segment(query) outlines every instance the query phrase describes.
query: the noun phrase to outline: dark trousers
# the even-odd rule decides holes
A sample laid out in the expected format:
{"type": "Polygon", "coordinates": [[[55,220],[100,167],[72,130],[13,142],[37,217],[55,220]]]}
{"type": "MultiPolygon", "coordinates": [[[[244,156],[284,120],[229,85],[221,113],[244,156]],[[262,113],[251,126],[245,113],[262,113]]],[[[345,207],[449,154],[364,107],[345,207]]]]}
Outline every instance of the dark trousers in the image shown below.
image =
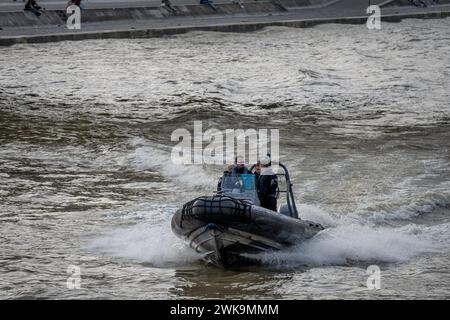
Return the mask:
{"type": "Polygon", "coordinates": [[[261,207],[277,212],[277,201],[276,197],[272,196],[269,196],[262,199],[260,199],[261,205],[261,207]]]}

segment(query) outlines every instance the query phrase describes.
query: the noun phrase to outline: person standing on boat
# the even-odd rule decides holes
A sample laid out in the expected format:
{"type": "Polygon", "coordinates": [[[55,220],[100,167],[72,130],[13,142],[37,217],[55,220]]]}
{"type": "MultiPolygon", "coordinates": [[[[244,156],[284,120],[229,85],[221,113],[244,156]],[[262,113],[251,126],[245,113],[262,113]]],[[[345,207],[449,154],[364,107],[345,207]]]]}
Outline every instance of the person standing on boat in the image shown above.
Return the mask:
{"type": "Polygon", "coordinates": [[[261,164],[259,160],[258,160],[256,164],[255,165],[255,169],[254,173],[256,180],[256,182],[259,178],[261,173],[261,164]]]}
{"type": "Polygon", "coordinates": [[[232,171],[232,175],[248,174],[250,173],[245,164],[243,157],[239,156],[237,157],[236,158],[236,164],[232,171]]]}
{"type": "Polygon", "coordinates": [[[261,206],[262,207],[277,212],[277,197],[278,183],[278,179],[276,175],[273,171],[271,167],[271,160],[268,156],[260,160],[261,168],[261,173],[257,181],[257,191],[261,206]]]}

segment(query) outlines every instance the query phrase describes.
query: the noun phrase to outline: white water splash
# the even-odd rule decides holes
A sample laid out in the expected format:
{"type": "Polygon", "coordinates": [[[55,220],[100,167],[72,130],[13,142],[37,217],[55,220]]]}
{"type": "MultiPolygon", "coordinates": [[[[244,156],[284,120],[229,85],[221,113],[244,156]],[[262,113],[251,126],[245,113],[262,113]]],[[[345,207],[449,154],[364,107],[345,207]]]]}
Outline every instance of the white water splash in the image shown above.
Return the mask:
{"type": "Polygon", "coordinates": [[[108,233],[94,240],[85,247],[89,250],[98,252],[108,255],[132,260],[144,263],[148,263],[156,267],[165,267],[189,264],[200,259],[201,256],[188,247],[173,235],[170,229],[170,222],[162,224],[141,223],[129,228],[122,228],[108,233]]]}
{"type": "Polygon", "coordinates": [[[217,178],[214,178],[206,172],[202,166],[196,165],[188,165],[176,164],[172,162],[170,152],[165,151],[161,148],[154,146],[145,140],[143,139],[134,139],[131,143],[135,148],[134,151],[127,155],[127,162],[135,168],[139,170],[151,169],[155,169],[162,173],[166,177],[175,181],[187,187],[194,187],[207,188],[209,189],[217,183],[217,178]]]}
{"type": "Polygon", "coordinates": [[[256,255],[255,257],[265,264],[288,267],[298,265],[316,266],[329,265],[344,265],[356,263],[386,263],[405,262],[418,255],[437,251],[448,250],[450,246],[450,240],[448,234],[448,225],[427,226],[412,224],[396,228],[374,226],[370,221],[359,220],[352,217],[338,216],[332,216],[319,209],[312,206],[301,206],[302,217],[329,226],[313,238],[299,245],[284,251],[256,255]]]}

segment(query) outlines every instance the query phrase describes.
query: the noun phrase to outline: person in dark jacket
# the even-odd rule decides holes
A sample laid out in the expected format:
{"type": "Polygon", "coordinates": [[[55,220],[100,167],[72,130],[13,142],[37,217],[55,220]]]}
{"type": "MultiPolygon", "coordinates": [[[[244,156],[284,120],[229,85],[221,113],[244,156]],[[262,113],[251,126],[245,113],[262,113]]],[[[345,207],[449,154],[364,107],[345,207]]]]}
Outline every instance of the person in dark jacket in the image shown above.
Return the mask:
{"type": "Polygon", "coordinates": [[[34,10],[39,10],[42,8],[37,4],[36,0],[26,0],[24,10],[29,10],[36,9],[34,10]]]}
{"type": "Polygon", "coordinates": [[[259,179],[261,172],[261,164],[259,160],[258,160],[256,164],[255,163],[255,168],[254,173],[256,181],[259,179]]]}
{"type": "Polygon", "coordinates": [[[238,156],[236,159],[236,164],[234,168],[233,167],[232,175],[247,174],[251,173],[245,165],[244,160],[242,157],[238,156]]]}
{"type": "Polygon", "coordinates": [[[69,0],[66,5],[66,12],[68,8],[72,6],[77,6],[80,10],[84,10],[84,6],[81,2],[83,1],[81,0],[69,0]]]}
{"type": "Polygon", "coordinates": [[[271,161],[269,157],[266,157],[260,161],[261,167],[261,173],[257,181],[257,191],[260,202],[261,207],[277,212],[277,201],[278,183],[278,179],[276,175],[272,170],[271,165],[271,161]]]}

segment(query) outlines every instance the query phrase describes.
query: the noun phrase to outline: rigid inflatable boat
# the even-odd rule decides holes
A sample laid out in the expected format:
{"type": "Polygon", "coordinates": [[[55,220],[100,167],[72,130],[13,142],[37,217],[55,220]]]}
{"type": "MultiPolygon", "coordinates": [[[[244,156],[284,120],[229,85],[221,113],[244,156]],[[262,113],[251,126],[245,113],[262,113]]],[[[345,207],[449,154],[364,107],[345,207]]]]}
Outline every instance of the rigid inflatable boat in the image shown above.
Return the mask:
{"type": "Polygon", "coordinates": [[[277,174],[279,181],[284,179],[284,190],[278,190],[278,196],[284,192],[285,203],[280,206],[277,212],[260,207],[256,189],[256,178],[255,174],[224,175],[214,195],[199,197],[187,203],[173,215],[171,226],[174,233],[186,241],[193,250],[204,254],[204,260],[216,266],[227,267],[256,263],[255,254],[272,251],[282,250],[312,237],[320,231],[324,229],[320,224],[300,219],[294,199],[288,171],[286,167],[280,163],[279,166],[284,172],[277,174]]]}

